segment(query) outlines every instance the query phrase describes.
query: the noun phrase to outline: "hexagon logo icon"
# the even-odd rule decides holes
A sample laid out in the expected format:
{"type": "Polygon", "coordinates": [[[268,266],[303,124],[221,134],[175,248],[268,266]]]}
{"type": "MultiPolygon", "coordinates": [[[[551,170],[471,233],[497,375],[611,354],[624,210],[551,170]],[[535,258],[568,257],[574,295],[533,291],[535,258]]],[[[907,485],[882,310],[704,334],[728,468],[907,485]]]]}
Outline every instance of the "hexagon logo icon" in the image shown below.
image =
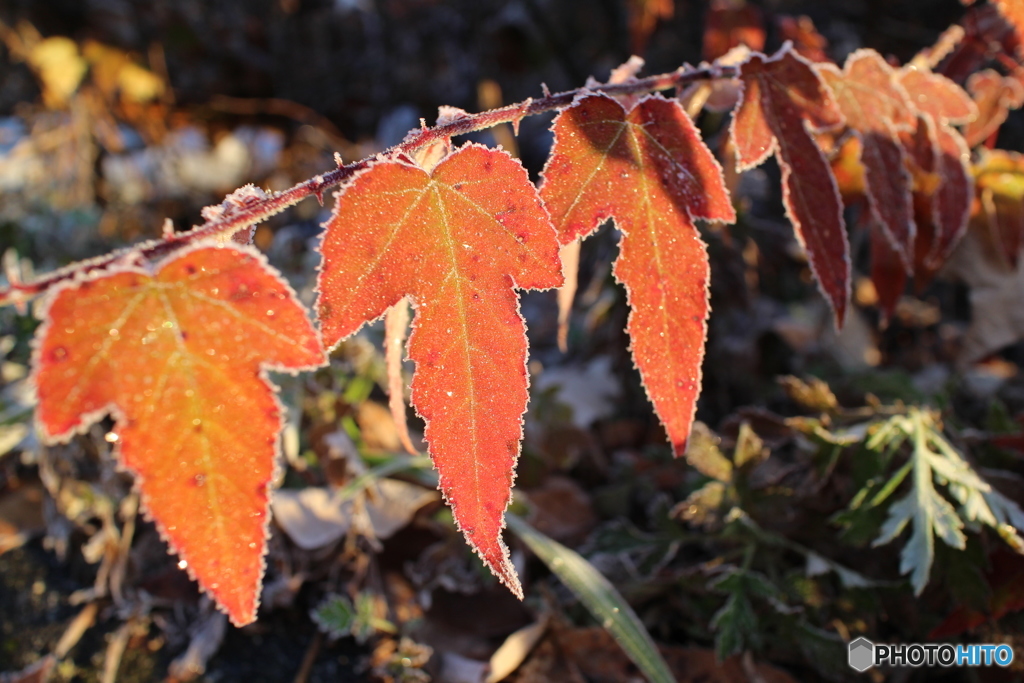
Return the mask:
{"type": "Polygon", "coordinates": [[[865,638],[860,637],[849,643],[848,650],[848,660],[849,666],[859,672],[863,672],[873,666],[874,652],[874,644],[865,638]]]}

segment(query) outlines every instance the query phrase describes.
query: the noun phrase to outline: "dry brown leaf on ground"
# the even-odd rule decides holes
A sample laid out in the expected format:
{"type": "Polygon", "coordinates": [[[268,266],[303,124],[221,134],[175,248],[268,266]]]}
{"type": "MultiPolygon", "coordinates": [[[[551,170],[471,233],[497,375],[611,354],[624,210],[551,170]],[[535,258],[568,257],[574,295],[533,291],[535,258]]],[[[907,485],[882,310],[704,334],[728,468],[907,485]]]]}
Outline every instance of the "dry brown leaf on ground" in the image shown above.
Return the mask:
{"type": "Polygon", "coordinates": [[[962,365],[970,364],[1024,338],[1024,279],[1024,268],[1009,269],[982,231],[974,229],[967,234],[944,271],[947,276],[964,281],[970,287],[971,320],[970,327],[964,338],[959,361],[962,365]]]}
{"type": "Polygon", "coordinates": [[[550,476],[540,486],[524,492],[517,491],[517,496],[524,496],[532,506],[528,522],[540,532],[558,541],[571,544],[582,542],[598,521],[588,495],[574,480],[561,476],[550,476]]]}
{"type": "MultiPolygon", "coordinates": [[[[326,546],[342,538],[351,529],[356,509],[352,499],[342,500],[337,492],[326,488],[309,487],[302,489],[286,489],[274,491],[271,504],[274,519],[299,547],[310,550],[326,546]]],[[[422,506],[437,498],[438,492],[397,480],[384,479],[377,481],[375,495],[366,501],[365,508],[375,536],[379,539],[387,539],[407,524],[422,506]]]]}
{"type": "Polygon", "coordinates": [[[610,356],[600,356],[593,359],[583,366],[560,366],[544,370],[532,380],[534,392],[542,392],[553,387],[558,387],[558,396],[560,401],[572,409],[572,419],[575,425],[586,430],[596,421],[613,414],[621,391],[618,381],[612,372],[612,362],[610,356]]]}
{"type": "Polygon", "coordinates": [[[364,401],[358,405],[355,417],[356,421],[360,428],[360,433],[367,448],[373,450],[396,452],[403,450],[403,445],[400,432],[397,427],[391,410],[373,401],[364,401]]]}
{"type": "Polygon", "coordinates": [[[22,545],[35,534],[40,533],[46,528],[43,516],[44,490],[39,484],[30,484],[11,490],[0,492],[0,554],[22,545]]]}
{"type": "Polygon", "coordinates": [[[545,633],[547,626],[547,618],[542,618],[536,622],[519,629],[508,636],[499,648],[494,652],[489,661],[490,669],[485,683],[498,683],[504,680],[516,670],[529,655],[545,633]]]}

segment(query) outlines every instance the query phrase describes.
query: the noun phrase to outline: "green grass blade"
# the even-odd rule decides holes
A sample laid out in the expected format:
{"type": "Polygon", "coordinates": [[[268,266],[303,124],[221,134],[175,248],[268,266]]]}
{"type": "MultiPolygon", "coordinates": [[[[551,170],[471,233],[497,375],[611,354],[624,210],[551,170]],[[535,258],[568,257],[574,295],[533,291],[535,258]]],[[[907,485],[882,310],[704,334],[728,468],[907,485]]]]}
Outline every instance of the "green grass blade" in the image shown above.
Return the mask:
{"type": "Polygon", "coordinates": [[[600,624],[611,634],[641,671],[653,683],[673,683],[675,678],[637,615],[607,579],[579,554],[544,535],[510,512],[506,517],[507,525],[559,578],[582,602],[600,624]]]}

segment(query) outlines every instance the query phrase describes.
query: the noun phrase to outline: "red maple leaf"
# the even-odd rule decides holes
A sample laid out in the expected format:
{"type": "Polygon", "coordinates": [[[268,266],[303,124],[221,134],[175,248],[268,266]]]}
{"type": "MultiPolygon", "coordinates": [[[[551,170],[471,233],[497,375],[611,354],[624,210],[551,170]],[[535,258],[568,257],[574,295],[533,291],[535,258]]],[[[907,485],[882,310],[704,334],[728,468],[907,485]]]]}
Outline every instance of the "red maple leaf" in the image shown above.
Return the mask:
{"type": "Polygon", "coordinates": [[[564,244],[592,233],[605,219],[613,218],[624,236],[613,273],[625,285],[631,310],[628,326],[633,356],[650,397],[677,454],[685,448],[700,388],[708,306],[708,258],[693,218],[731,222],[736,220],[718,163],[703,142],[697,129],[678,103],[655,96],[645,97],[627,111],[619,102],[605,95],[588,95],[560,113],[554,122],[555,146],[543,172],[541,194],[564,244]]]}
{"type": "Polygon", "coordinates": [[[899,139],[898,131],[911,129],[915,124],[915,116],[909,105],[906,94],[895,78],[895,73],[876,51],[859,49],[849,56],[842,71],[830,64],[818,64],[819,73],[832,90],[849,127],[862,140],[860,159],[864,166],[865,192],[873,219],[881,226],[908,272],[912,267],[912,253],[915,230],[911,189],[911,176],[905,165],[905,154],[899,139]]]}
{"type": "Polygon", "coordinates": [[[977,117],[977,108],[968,94],[954,82],[943,75],[932,72],[926,67],[915,64],[909,64],[899,71],[900,83],[909,95],[911,104],[920,112],[931,116],[939,123],[961,124],[970,122],[977,117]]]}
{"type": "Polygon", "coordinates": [[[791,16],[779,16],[777,22],[780,38],[783,42],[791,41],[796,52],[811,62],[831,62],[826,52],[828,45],[827,39],[818,32],[811,18],[804,15],[795,17],[791,16]]]}
{"type": "Polygon", "coordinates": [[[782,171],[783,201],[798,240],[807,252],[811,268],[833,310],[837,328],[842,326],[850,294],[850,257],[840,196],[829,164],[808,131],[808,126],[816,130],[833,128],[843,123],[843,116],[831,93],[808,62],[785,46],[771,58],[755,53],[741,68],[743,93],[730,129],[736,150],[739,171],[754,168],[775,153],[782,171]]]}
{"type": "Polygon", "coordinates": [[[524,168],[505,152],[468,144],[442,159],[430,172],[403,160],[378,161],[356,176],[337,196],[336,208],[326,226],[317,305],[326,344],[331,347],[408,295],[416,311],[408,352],[416,367],[412,382],[412,403],[426,422],[425,438],[440,476],[440,486],[465,536],[495,574],[521,598],[521,588],[501,536],[522,435],[522,418],[528,398],[526,364],[527,342],[515,288],[551,288],[561,284],[557,242],[551,223],[524,168]]]}
{"type": "Polygon", "coordinates": [[[881,313],[881,324],[886,326],[894,315],[898,303],[905,289],[908,278],[907,267],[903,260],[903,255],[894,248],[886,234],[879,227],[872,227],[869,234],[871,267],[870,276],[878,297],[877,305],[881,313]]]}
{"type": "Polygon", "coordinates": [[[47,441],[66,441],[107,414],[113,414],[116,424],[108,439],[116,443],[121,463],[135,474],[143,504],[190,573],[239,626],[254,621],[262,577],[268,519],[268,491],[274,467],[282,412],[264,370],[270,368],[294,371],[322,365],[324,356],[317,334],[291,289],[255,252],[243,248],[199,246],[158,265],[153,271],[134,266],[108,271],[55,288],[40,314],[46,321],[37,334],[34,364],[39,397],[38,422],[47,441]]]}
{"type": "Polygon", "coordinates": [[[1019,0],[994,0],[994,4],[1012,27],[1016,37],[1016,50],[1018,55],[1024,56],[1022,52],[1022,45],[1024,45],[1024,3],[1019,0]]]}
{"type": "Polygon", "coordinates": [[[966,231],[974,192],[969,165],[969,150],[963,138],[950,124],[968,123],[977,116],[977,108],[966,92],[952,81],[923,67],[914,65],[905,67],[900,71],[900,83],[908,93],[911,102],[926,122],[924,131],[928,136],[936,152],[933,171],[939,179],[934,198],[934,228],[931,244],[926,251],[925,265],[928,270],[937,270],[948,258],[956,244],[966,231]]]}
{"type": "Polygon", "coordinates": [[[1007,78],[990,68],[971,75],[967,81],[967,89],[971,94],[978,109],[978,117],[964,128],[964,137],[969,147],[973,147],[984,142],[994,135],[1006,119],[1010,109],[1019,108],[1024,102],[1024,85],[1016,78],[1007,78]]]}
{"type": "Polygon", "coordinates": [[[755,4],[740,0],[713,0],[706,12],[702,54],[704,60],[711,62],[726,54],[729,50],[743,44],[756,52],[762,50],[765,42],[765,33],[761,11],[755,4]]]}

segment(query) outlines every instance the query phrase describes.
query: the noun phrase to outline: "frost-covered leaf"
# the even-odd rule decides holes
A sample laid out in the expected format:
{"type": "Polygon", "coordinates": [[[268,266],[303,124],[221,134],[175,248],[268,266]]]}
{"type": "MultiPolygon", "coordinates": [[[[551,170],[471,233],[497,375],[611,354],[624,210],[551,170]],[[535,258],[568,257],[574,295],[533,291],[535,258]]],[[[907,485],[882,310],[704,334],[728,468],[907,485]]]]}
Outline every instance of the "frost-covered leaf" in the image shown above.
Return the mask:
{"type": "Polygon", "coordinates": [[[818,72],[832,90],[849,127],[861,140],[860,159],[864,167],[865,192],[872,215],[889,239],[907,270],[912,269],[912,252],[915,229],[911,191],[911,176],[905,165],[905,156],[897,130],[913,128],[917,119],[910,108],[906,94],[896,80],[895,73],[876,51],[862,49],[850,54],[842,71],[830,64],[818,65],[818,72]]]}
{"type": "Polygon", "coordinates": [[[633,356],[651,399],[677,455],[684,453],[700,388],[708,309],[708,256],[693,221],[698,218],[731,222],[736,218],[719,167],[694,125],[678,103],[655,96],[645,97],[628,111],[617,101],[605,95],[589,95],[561,112],[554,122],[555,145],[543,172],[542,196],[563,244],[592,233],[602,222],[612,216],[623,235],[619,256],[613,269],[617,279],[625,285],[631,310],[628,326],[633,356]]]}
{"type": "Polygon", "coordinates": [[[937,125],[932,117],[918,113],[915,127],[909,131],[901,131],[900,138],[911,177],[915,223],[917,230],[914,243],[913,263],[913,274],[919,286],[927,283],[936,271],[929,260],[943,221],[939,211],[939,189],[942,183],[939,167],[939,151],[935,129],[937,125]]]}
{"type": "Polygon", "coordinates": [[[920,114],[914,141],[904,136],[904,143],[915,164],[926,172],[934,175],[935,182],[923,189],[915,183],[915,204],[920,192],[931,193],[927,201],[930,206],[932,219],[928,224],[920,219],[927,217],[927,210],[917,212],[922,242],[917,250],[921,258],[915,272],[928,274],[935,271],[945,263],[967,228],[973,192],[969,163],[970,152],[962,136],[950,125],[969,122],[977,118],[977,108],[966,92],[952,81],[923,67],[906,66],[899,73],[900,83],[908,93],[912,104],[920,114]]]}
{"type": "Polygon", "coordinates": [[[318,336],[290,288],[255,252],[235,247],[200,247],[185,252],[153,268],[128,267],[77,280],[54,290],[40,314],[47,321],[37,333],[34,368],[40,401],[37,418],[47,441],[64,441],[111,412],[116,424],[107,439],[115,443],[122,464],[135,474],[145,507],[189,571],[238,625],[254,621],[262,577],[268,518],[268,494],[283,417],[265,369],[298,370],[318,366],[324,359],[318,336]]]}
{"type": "Polygon", "coordinates": [[[310,486],[300,489],[280,489],[274,492],[271,502],[275,521],[301,549],[312,550],[324,547],[342,538],[349,531],[357,515],[365,515],[361,520],[366,528],[361,530],[366,534],[381,540],[385,540],[407,525],[421,507],[437,498],[438,492],[395,479],[382,479],[369,483],[373,493],[357,506],[352,498],[363,493],[363,489],[353,492],[348,486],[339,490],[310,486]]]}
{"type": "Polygon", "coordinates": [[[936,209],[938,217],[937,230],[929,256],[929,264],[934,268],[938,268],[947,261],[954,248],[966,232],[973,195],[973,186],[969,165],[970,153],[961,135],[948,125],[940,124],[935,128],[937,146],[939,153],[937,160],[937,172],[941,180],[937,190],[936,209]]]}
{"type": "Polygon", "coordinates": [[[1009,525],[1021,532],[1024,532],[1024,513],[1019,504],[994,489],[983,494],[983,495],[998,523],[1009,525]]]}
{"type": "Polygon", "coordinates": [[[426,423],[426,440],[440,476],[440,485],[465,536],[496,575],[518,596],[522,590],[500,535],[522,437],[522,416],[528,399],[526,366],[527,342],[515,288],[549,288],[559,285],[558,243],[548,217],[523,167],[505,152],[469,144],[446,156],[429,172],[404,160],[380,160],[356,176],[338,195],[335,209],[326,226],[317,306],[326,345],[333,346],[408,295],[416,311],[408,354],[415,363],[411,401],[426,423]]]}
{"type": "Polygon", "coordinates": [[[783,201],[798,240],[807,252],[812,271],[833,311],[836,327],[842,327],[850,295],[850,267],[849,248],[837,185],[829,164],[808,131],[833,128],[843,123],[843,116],[831,93],[808,62],[786,47],[771,58],[755,53],[741,68],[743,93],[730,129],[735,146],[738,170],[747,170],[760,164],[775,153],[782,171],[783,201]]]}
{"type": "Polygon", "coordinates": [[[932,116],[938,123],[963,124],[974,120],[978,114],[977,108],[969,95],[957,84],[943,75],[932,72],[925,66],[913,63],[899,70],[899,82],[909,95],[910,103],[921,113],[932,116]]]}
{"type": "Polygon", "coordinates": [[[912,470],[909,492],[891,505],[887,518],[873,544],[877,546],[891,542],[911,523],[911,534],[901,553],[900,572],[909,575],[916,594],[920,595],[928,581],[935,553],[935,536],[952,548],[963,550],[966,546],[966,538],[963,532],[965,521],[978,522],[992,527],[1012,545],[1018,544],[1020,538],[1017,532],[1024,519],[1024,511],[988,486],[942,435],[940,426],[932,413],[912,408],[906,417],[896,416],[885,423],[879,432],[901,433],[908,438],[912,448],[910,460],[883,488],[890,492],[896,488],[908,470],[912,470]],[[936,488],[935,483],[948,487],[950,494],[961,503],[960,513],[936,488]]]}
{"type": "Polygon", "coordinates": [[[963,133],[969,147],[973,147],[984,142],[996,133],[1007,117],[1010,109],[1019,108],[1024,102],[1024,85],[1016,78],[1005,77],[990,68],[972,74],[965,85],[971,94],[978,110],[978,117],[966,126],[963,133]]]}
{"type": "Polygon", "coordinates": [[[895,313],[897,305],[905,289],[908,277],[906,266],[901,259],[901,255],[893,246],[888,237],[878,228],[872,227],[869,237],[871,265],[870,276],[878,297],[877,305],[881,313],[881,323],[885,326],[895,313]]]}

